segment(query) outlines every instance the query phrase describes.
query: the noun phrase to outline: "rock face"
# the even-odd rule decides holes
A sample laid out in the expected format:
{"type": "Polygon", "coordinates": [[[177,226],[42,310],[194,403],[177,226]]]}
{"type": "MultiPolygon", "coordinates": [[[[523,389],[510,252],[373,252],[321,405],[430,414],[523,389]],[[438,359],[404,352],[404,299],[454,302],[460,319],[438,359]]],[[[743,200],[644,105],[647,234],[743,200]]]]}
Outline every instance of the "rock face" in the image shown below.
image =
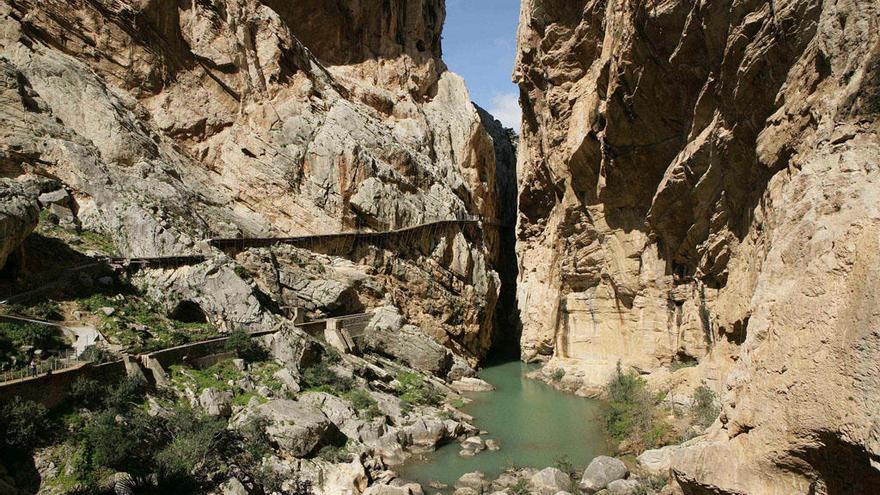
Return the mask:
{"type": "Polygon", "coordinates": [[[0,179],[0,270],[5,267],[10,256],[21,258],[20,246],[25,237],[36,227],[39,213],[39,206],[36,195],[22,183],[7,179],[0,179]]]}
{"type": "MultiPolygon", "coordinates": [[[[82,226],[111,236],[122,256],[157,256],[216,252],[202,241],[214,237],[257,237],[328,233],[361,229],[386,230],[467,215],[495,218],[511,214],[511,206],[499,204],[497,183],[511,184],[511,165],[509,136],[488,132],[460,77],[447,70],[441,58],[440,33],[445,15],[443,1],[385,2],[373,0],[346,7],[322,1],[222,0],[213,2],[57,0],[0,1],[0,69],[3,73],[0,172],[7,177],[29,172],[58,178],[72,194],[82,226]]],[[[406,315],[445,343],[475,357],[487,349],[500,285],[494,266],[499,256],[498,231],[452,227],[408,240],[409,253],[393,259],[394,243],[340,254],[387,278],[385,290],[437,302],[415,305],[400,304],[406,315]],[[426,267],[452,267],[443,274],[459,281],[455,289],[429,282],[435,277],[426,267]]],[[[274,278],[246,288],[234,282],[220,299],[199,303],[213,317],[262,324],[252,305],[256,290],[275,290],[280,299],[326,313],[347,311],[364,276],[296,279],[290,252],[264,249],[237,261],[274,278]],[[240,314],[211,313],[229,300],[240,300],[240,314]]],[[[158,291],[185,292],[207,276],[196,269],[190,274],[145,274],[141,283],[158,291]]]]}
{"type": "Polygon", "coordinates": [[[339,432],[327,416],[317,407],[308,403],[282,399],[274,399],[251,410],[247,409],[242,416],[232,419],[236,425],[243,425],[252,418],[256,416],[264,418],[267,422],[266,432],[272,440],[285,450],[298,457],[305,457],[321,446],[329,443],[339,432]]]}
{"type": "Polygon", "coordinates": [[[700,360],[698,371],[723,397],[723,413],[714,433],[674,455],[673,468],[686,493],[871,493],[879,490],[878,395],[880,344],[876,307],[880,206],[878,118],[880,114],[880,7],[872,1],[680,2],[652,3],[526,0],[523,4],[515,79],[520,83],[524,116],[520,155],[519,250],[520,268],[518,297],[523,325],[522,347],[526,358],[554,357],[586,371],[584,378],[599,386],[617,361],[648,373],[677,360],[700,360]]]}

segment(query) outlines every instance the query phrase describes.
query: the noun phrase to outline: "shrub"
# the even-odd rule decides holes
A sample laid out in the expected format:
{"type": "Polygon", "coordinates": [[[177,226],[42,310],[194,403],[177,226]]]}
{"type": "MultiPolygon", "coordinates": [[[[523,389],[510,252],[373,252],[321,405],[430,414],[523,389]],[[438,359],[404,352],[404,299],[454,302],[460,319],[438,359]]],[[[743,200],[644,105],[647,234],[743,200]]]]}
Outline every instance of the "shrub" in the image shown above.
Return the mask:
{"type": "Polygon", "coordinates": [[[718,416],[720,412],[720,408],[717,404],[717,395],[702,382],[699,387],[697,387],[693,396],[693,404],[691,408],[691,413],[694,419],[695,424],[704,429],[711,425],[718,416]]]}
{"type": "Polygon", "coordinates": [[[553,371],[551,375],[551,379],[552,381],[557,382],[563,379],[565,375],[565,370],[561,368],[558,368],[553,371]]]}
{"type": "Polygon", "coordinates": [[[119,412],[126,411],[141,402],[146,388],[146,384],[142,378],[137,376],[129,376],[124,378],[114,386],[108,387],[104,405],[119,412]]]}
{"type": "Polygon", "coordinates": [[[322,391],[338,395],[349,391],[354,387],[354,381],[350,378],[341,376],[328,366],[326,362],[321,361],[303,371],[302,379],[306,389],[316,391],[322,391]]]}
{"type": "Polygon", "coordinates": [[[126,425],[121,424],[116,421],[116,414],[110,411],[103,411],[93,417],[84,429],[84,437],[91,459],[92,465],[96,467],[101,466],[126,471],[127,465],[131,463],[134,452],[133,440],[126,425]]]}
{"type": "Polygon", "coordinates": [[[73,384],[70,389],[69,396],[72,402],[77,405],[89,408],[95,407],[101,404],[107,392],[107,388],[95,380],[79,377],[73,384]]]}
{"type": "Polygon", "coordinates": [[[266,418],[259,416],[255,416],[238,429],[238,433],[243,452],[247,455],[246,464],[253,466],[259,466],[263,458],[271,452],[272,441],[266,432],[266,428],[269,422],[266,418]]]}
{"type": "Polygon", "coordinates": [[[554,459],[554,466],[561,471],[567,474],[571,477],[574,477],[576,473],[576,470],[573,463],[568,455],[562,454],[564,455],[559,456],[554,459]]]}
{"type": "Polygon", "coordinates": [[[672,431],[662,418],[658,407],[659,401],[648,389],[645,381],[633,373],[624,373],[618,363],[616,372],[605,388],[608,401],[604,408],[602,419],[606,429],[611,437],[628,446],[631,450],[638,452],[663,445],[672,431]]]}
{"type": "Polygon", "coordinates": [[[331,463],[346,463],[351,461],[351,455],[348,451],[345,445],[341,446],[327,445],[320,449],[317,455],[318,458],[331,463]]]}
{"type": "Polygon", "coordinates": [[[157,454],[156,459],[163,476],[184,477],[197,472],[207,474],[216,471],[231,440],[226,425],[225,420],[197,413],[188,408],[180,408],[166,420],[166,429],[171,432],[171,441],[157,454]]]}
{"type": "Polygon", "coordinates": [[[357,410],[359,415],[363,418],[368,419],[372,419],[379,416],[381,413],[379,409],[377,401],[364,389],[354,389],[344,393],[342,397],[352,403],[353,407],[357,410]]]}
{"type": "MultiPolygon", "coordinates": [[[[29,450],[36,446],[47,435],[49,425],[46,408],[41,404],[31,401],[23,401],[18,396],[0,407],[0,436],[5,445],[14,449],[29,450]]],[[[4,453],[10,449],[4,448],[4,453]]]]}
{"type": "Polygon", "coordinates": [[[0,322],[0,334],[4,335],[14,346],[18,347],[26,345],[39,349],[57,349],[64,346],[59,329],[56,327],[32,323],[22,323],[0,322]]]}
{"type": "Polygon", "coordinates": [[[404,403],[405,407],[410,407],[418,405],[439,405],[442,401],[442,396],[434,388],[427,384],[422,376],[417,373],[400,371],[397,375],[397,380],[396,393],[404,403]]]}
{"type": "Polygon", "coordinates": [[[516,483],[512,486],[510,490],[513,495],[529,495],[531,492],[527,480],[523,478],[519,478],[516,483]]]}
{"type": "Polygon", "coordinates": [[[239,329],[230,333],[225,346],[227,351],[234,352],[236,356],[248,362],[254,362],[266,360],[268,357],[268,352],[244,330],[239,329]]]}
{"type": "Polygon", "coordinates": [[[86,347],[80,356],[80,359],[98,364],[110,362],[116,360],[116,355],[107,349],[93,345],[86,347]]]}

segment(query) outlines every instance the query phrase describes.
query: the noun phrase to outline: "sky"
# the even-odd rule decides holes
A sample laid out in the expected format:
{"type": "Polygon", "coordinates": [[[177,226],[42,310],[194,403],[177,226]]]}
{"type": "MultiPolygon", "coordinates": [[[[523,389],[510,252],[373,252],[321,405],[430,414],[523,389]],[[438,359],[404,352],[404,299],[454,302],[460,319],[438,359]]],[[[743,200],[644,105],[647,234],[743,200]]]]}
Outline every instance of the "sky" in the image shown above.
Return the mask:
{"type": "Polygon", "coordinates": [[[511,81],[516,45],[516,32],[519,15],[519,0],[446,0],[447,15],[443,33],[443,58],[450,70],[464,77],[472,100],[492,114],[506,126],[519,132],[521,112],[518,101],[518,88],[511,81]]]}

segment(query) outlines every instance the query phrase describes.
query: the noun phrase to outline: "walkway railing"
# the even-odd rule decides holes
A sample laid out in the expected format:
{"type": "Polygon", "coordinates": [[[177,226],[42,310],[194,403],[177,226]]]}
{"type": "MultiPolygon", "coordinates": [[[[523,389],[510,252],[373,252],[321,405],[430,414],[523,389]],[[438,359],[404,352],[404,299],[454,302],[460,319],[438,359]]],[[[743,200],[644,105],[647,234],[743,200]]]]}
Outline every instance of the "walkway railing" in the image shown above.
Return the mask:
{"type": "MultiPolygon", "coordinates": [[[[56,372],[78,367],[85,364],[90,361],[81,359],[77,357],[74,349],[66,349],[59,355],[46,358],[37,363],[36,375],[41,376],[51,372],[56,372]]],[[[4,383],[17,380],[29,379],[34,377],[34,373],[30,366],[26,366],[12,370],[6,370],[0,371],[0,383],[4,383]]]]}

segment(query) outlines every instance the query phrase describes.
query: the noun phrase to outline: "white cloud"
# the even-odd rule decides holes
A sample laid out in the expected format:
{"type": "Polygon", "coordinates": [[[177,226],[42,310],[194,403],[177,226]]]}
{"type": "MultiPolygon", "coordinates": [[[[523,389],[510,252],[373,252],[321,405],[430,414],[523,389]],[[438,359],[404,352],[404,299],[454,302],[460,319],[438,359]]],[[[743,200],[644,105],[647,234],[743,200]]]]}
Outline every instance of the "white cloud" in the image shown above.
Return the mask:
{"type": "Polygon", "coordinates": [[[518,133],[520,132],[521,116],[521,109],[519,105],[518,95],[512,92],[510,93],[496,94],[491,99],[491,104],[487,110],[506,127],[512,128],[518,133]]]}

